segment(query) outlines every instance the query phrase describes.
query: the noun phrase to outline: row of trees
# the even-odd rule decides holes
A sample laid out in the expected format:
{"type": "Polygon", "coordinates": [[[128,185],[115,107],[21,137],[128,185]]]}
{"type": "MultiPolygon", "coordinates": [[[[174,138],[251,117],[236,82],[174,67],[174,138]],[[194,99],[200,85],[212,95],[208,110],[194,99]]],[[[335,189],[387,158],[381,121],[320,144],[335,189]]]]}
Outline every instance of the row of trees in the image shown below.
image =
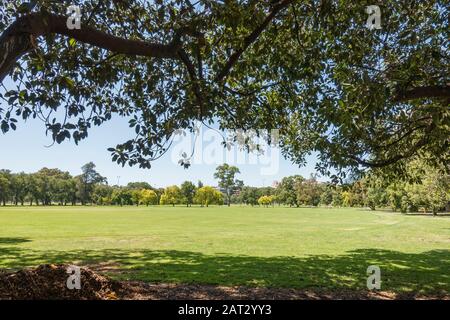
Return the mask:
{"type": "Polygon", "coordinates": [[[0,200],[4,206],[8,202],[18,205],[27,202],[31,205],[36,204],[49,205],[53,203],[57,203],[63,205],[80,203],[85,204],[93,202],[93,192],[95,187],[99,184],[106,183],[106,178],[102,177],[95,169],[95,165],[91,162],[82,167],[82,173],[74,177],[67,172],[55,169],[44,168],[35,173],[30,174],[22,173],[13,173],[8,170],[0,170],[0,200]]]}
{"type": "Polygon", "coordinates": [[[223,165],[217,167],[214,176],[218,181],[218,188],[203,185],[200,180],[196,185],[190,181],[183,182],[180,186],[174,185],[168,187],[164,189],[155,189],[148,185],[130,184],[125,188],[110,187],[105,185],[100,186],[106,193],[102,197],[102,204],[133,204],[137,205],[142,204],[153,204],[170,205],[183,204],[187,206],[194,204],[198,204],[206,207],[212,204],[222,205],[226,202],[227,206],[231,204],[232,196],[243,188],[243,182],[235,178],[236,174],[240,173],[238,168],[224,163],[223,165]],[[116,200],[115,194],[120,194],[120,201],[116,200]],[[109,194],[105,191],[109,189],[109,194]]]}
{"type": "Polygon", "coordinates": [[[418,160],[409,162],[407,170],[410,174],[409,181],[391,179],[374,171],[367,172],[365,176],[355,181],[338,185],[318,182],[315,176],[306,179],[299,175],[285,177],[272,188],[265,188],[245,187],[232,199],[236,203],[241,203],[251,205],[261,204],[266,205],[275,203],[293,206],[316,206],[321,205],[339,207],[370,207],[371,209],[391,207],[393,211],[410,212],[426,211],[436,213],[443,210],[448,210],[450,201],[450,177],[441,170],[432,168],[418,160]]]}
{"type": "Polygon", "coordinates": [[[162,194],[159,202],[161,205],[165,205],[169,204],[173,206],[176,204],[185,204],[186,206],[190,206],[193,204],[197,204],[208,207],[211,204],[215,204],[220,205],[224,204],[223,195],[221,192],[210,186],[203,186],[201,183],[197,188],[191,181],[186,181],[179,187],[175,185],[166,188],[162,194]]]}
{"type": "Polygon", "coordinates": [[[50,205],[54,204],[65,205],[87,204],[106,205],[154,205],[158,204],[167,205],[184,204],[188,206],[195,204],[206,206],[213,204],[224,204],[224,198],[221,192],[210,186],[205,186],[199,181],[197,185],[189,181],[184,182],[180,187],[175,185],[164,188],[154,188],[146,182],[133,182],[125,186],[111,186],[107,184],[107,179],[100,175],[95,169],[95,164],[91,162],[82,167],[82,173],[74,177],[70,173],[55,169],[44,168],[35,173],[28,174],[23,172],[19,173],[13,173],[9,170],[0,170],[0,201],[4,206],[8,203],[16,205],[32,204],[41,205],[50,205]]]}
{"type": "Polygon", "coordinates": [[[100,205],[137,205],[170,205],[174,206],[178,204],[183,204],[187,206],[192,206],[192,204],[198,204],[202,206],[208,206],[211,204],[223,205],[223,196],[221,192],[210,186],[205,186],[200,182],[196,185],[190,181],[186,181],[180,186],[174,185],[163,188],[154,188],[145,182],[129,183],[126,187],[114,186],[103,184],[96,185],[93,191],[93,203],[100,205]]]}
{"type": "Polygon", "coordinates": [[[218,181],[218,188],[203,185],[200,181],[196,184],[187,180],[179,186],[174,185],[163,188],[155,188],[145,182],[133,182],[125,186],[109,186],[107,180],[96,171],[93,162],[83,165],[81,174],[73,177],[67,172],[56,169],[44,168],[33,174],[13,173],[7,170],[0,170],[0,200],[4,206],[7,202],[17,205],[23,203],[49,205],[54,204],[65,205],[69,204],[124,205],[174,205],[182,204],[188,206],[195,204],[203,206],[229,204],[261,205],[266,206],[272,205],[305,206],[363,207],[369,207],[374,210],[381,207],[390,207],[395,211],[407,212],[428,211],[435,213],[447,209],[450,198],[450,181],[449,176],[418,161],[413,161],[407,165],[411,176],[411,181],[393,181],[370,170],[363,178],[347,183],[337,185],[329,183],[319,182],[315,175],[307,179],[299,175],[289,176],[275,183],[273,187],[257,187],[245,186],[242,181],[235,178],[239,171],[236,167],[225,164],[218,167],[214,176],[218,181]]]}

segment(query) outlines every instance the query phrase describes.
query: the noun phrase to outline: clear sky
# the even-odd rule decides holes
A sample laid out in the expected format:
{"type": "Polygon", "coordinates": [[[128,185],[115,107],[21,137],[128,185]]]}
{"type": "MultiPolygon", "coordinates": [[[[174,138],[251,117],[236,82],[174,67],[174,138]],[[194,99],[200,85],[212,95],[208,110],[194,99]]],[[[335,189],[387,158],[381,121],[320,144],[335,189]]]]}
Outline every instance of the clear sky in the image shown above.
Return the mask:
{"type": "Polygon", "coordinates": [[[278,180],[287,175],[300,174],[307,177],[314,172],[315,157],[311,156],[306,167],[299,168],[283,158],[278,149],[269,149],[262,157],[251,156],[234,148],[226,155],[226,149],[222,148],[220,136],[216,133],[206,128],[202,129],[201,138],[197,140],[192,166],[188,169],[184,169],[177,163],[182,152],[191,150],[188,142],[193,141],[189,136],[183,140],[175,142],[171,150],[165,155],[153,163],[152,169],[141,169],[137,167],[122,167],[111,161],[110,153],[106,149],[126,140],[134,132],[129,128],[126,119],[117,118],[99,127],[92,128],[88,138],[76,145],[71,141],[66,141],[59,145],[55,144],[51,146],[52,142],[51,136],[45,136],[45,125],[39,120],[30,119],[25,123],[19,121],[17,131],[11,131],[4,135],[0,132],[0,169],[9,169],[15,172],[34,172],[45,166],[51,168],[58,168],[76,175],[80,173],[80,166],[92,160],[97,166],[97,170],[108,179],[109,184],[126,184],[132,181],[146,181],[156,187],[163,187],[173,184],[179,184],[186,180],[196,181],[200,180],[206,184],[213,185],[217,184],[213,177],[216,166],[225,162],[240,167],[241,174],[237,177],[247,185],[258,186],[270,186],[272,182],[278,180]]]}
{"type": "MultiPolygon", "coordinates": [[[[191,154],[194,144],[193,136],[188,134],[186,138],[177,137],[170,150],[161,158],[153,162],[152,169],[141,169],[137,166],[133,167],[119,165],[113,162],[107,148],[112,147],[133,137],[134,130],[128,126],[128,120],[117,116],[100,127],[93,127],[89,132],[89,137],[76,145],[71,141],[65,141],[61,144],[54,144],[50,136],[46,136],[44,123],[37,119],[28,119],[26,123],[19,119],[17,131],[11,130],[5,134],[0,133],[0,169],[8,169],[14,172],[35,172],[44,167],[61,169],[69,172],[73,175],[81,174],[81,166],[91,161],[97,165],[97,171],[108,179],[109,184],[116,184],[125,185],[129,182],[138,181],[148,182],[155,187],[163,187],[175,184],[180,184],[184,181],[189,180],[195,182],[199,180],[208,185],[218,185],[213,176],[217,166],[226,162],[239,168],[241,172],[236,178],[243,180],[246,185],[257,186],[270,186],[275,181],[279,181],[285,176],[297,174],[308,177],[315,172],[314,168],[316,160],[315,155],[309,156],[307,165],[300,168],[284,158],[278,148],[267,148],[263,156],[251,155],[234,146],[229,152],[221,145],[222,137],[216,131],[203,127],[195,143],[195,151],[191,167],[187,169],[178,164],[183,152],[191,154]]],[[[5,86],[14,86],[8,79],[5,86]]],[[[5,108],[5,102],[0,100],[1,107],[5,108]]],[[[318,180],[327,180],[325,176],[318,180]]]]}

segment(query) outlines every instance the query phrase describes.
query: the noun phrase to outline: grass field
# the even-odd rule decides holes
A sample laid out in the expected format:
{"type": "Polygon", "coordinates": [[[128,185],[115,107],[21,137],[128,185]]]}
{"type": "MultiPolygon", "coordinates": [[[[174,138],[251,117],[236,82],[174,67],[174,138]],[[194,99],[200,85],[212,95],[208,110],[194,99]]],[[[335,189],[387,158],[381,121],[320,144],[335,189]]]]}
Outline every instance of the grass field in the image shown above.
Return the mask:
{"type": "Polygon", "coordinates": [[[170,207],[66,207],[0,207],[0,269],[14,269],[46,263],[74,263],[91,266],[117,279],[126,279],[165,282],[304,288],[319,287],[330,289],[345,288],[364,289],[366,285],[366,270],[369,265],[377,265],[381,267],[382,289],[397,292],[450,292],[450,217],[409,216],[388,212],[373,212],[360,209],[336,209],[221,207],[200,208],[170,207]]]}

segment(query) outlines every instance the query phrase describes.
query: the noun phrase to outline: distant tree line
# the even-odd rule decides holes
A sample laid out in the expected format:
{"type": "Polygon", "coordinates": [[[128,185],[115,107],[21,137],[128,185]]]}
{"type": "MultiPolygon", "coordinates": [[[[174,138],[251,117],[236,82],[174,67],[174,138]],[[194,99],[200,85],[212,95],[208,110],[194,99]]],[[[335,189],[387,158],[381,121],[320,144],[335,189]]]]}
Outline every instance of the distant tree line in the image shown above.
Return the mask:
{"type": "Polygon", "coordinates": [[[23,173],[13,173],[8,170],[0,170],[0,200],[3,205],[9,202],[16,205],[20,204],[23,205],[27,202],[31,205],[48,205],[55,204],[65,205],[69,204],[74,205],[78,203],[86,204],[94,202],[94,190],[96,186],[108,182],[95,169],[95,165],[91,162],[82,167],[82,173],[74,177],[67,172],[56,169],[43,168],[37,172],[29,174],[23,173]]]}
{"type": "Polygon", "coordinates": [[[238,204],[267,206],[276,204],[296,207],[305,206],[359,207],[368,207],[372,209],[389,207],[394,211],[399,211],[403,213],[421,211],[436,214],[440,211],[448,211],[450,200],[450,176],[419,161],[411,161],[408,165],[408,171],[410,175],[409,181],[396,180],[379,173],[374,170],[369,171],[361,178],[347,183],[335,184],[324,182],[319,182],[314,175],[307,179],[299,175],[285,177],[272,187],[255,187],[245,186],[232,196],[232,202],[238,204]]]}
{"type": "Polygon", "coordinates": [[[395,181],[371,170],[363,177],[350,182],[339,184],[318,181],[314,175],[307,179],[299,175],[285,177],[271,187],[257,187],[245,186],[241,180],[235,179],[235,175],[239,173],[238,168],[225,164],[218,167],[214,176],[219,182],[218,187],[206,186],[200,181],[196,184],[190,181],[183,182],[180,186],[174,185],[163,188],[155,188],[146,182],[132,182],[125,186],[109,186],[107,180],[95,170],[95,165],[91,162],[82,167],[82,173],[76,177],[57,169],[44,168],[35,173],[13,173],[8,170],[0,170],[0,201],[4,206],[8,203],[16,205],[50,205],[54,204],[61,205],[91,204],[100,205],[173,205],[185,205],[189,207],[195,204],[202,206],[230,204],[257,206],[284,205],[294,207],[309,206],[356,207],[370,207],[371,209],[391,207],[393,211],[410,212],[425,211],[435,213],[448,209],[450,198],[450,178],[439,170],[435,170],[418,161],[413,161],[408,164],[411,175],[410,181],[395,181]]]}
{"type": "Polygon", "coordinates": [[[195,204],[206,206],[216,204],[221,206],[224,202],[222,192],[210,186],[205,186],[199,181],[197,185],[189,181],[184,182],[180,187],[175,185],[164,188],[155,188],[146,182],[132,182],[125,186],[112,186],[107,184],[107,179],[99,174],[95,169],[95,164],[91,162],[82,167],[82,174],[73,177],[70,173],[55,169],[44,168],[35,173],[13,173],[9,170],[0,169],[0,202],[3,206],[7,204],[20,205],[75,205],[79,204],[84,205],[88,204],[103,205],[117,205],[121,206],[128,205],[171,205],[184,204],[188,206],[195,204]]]}

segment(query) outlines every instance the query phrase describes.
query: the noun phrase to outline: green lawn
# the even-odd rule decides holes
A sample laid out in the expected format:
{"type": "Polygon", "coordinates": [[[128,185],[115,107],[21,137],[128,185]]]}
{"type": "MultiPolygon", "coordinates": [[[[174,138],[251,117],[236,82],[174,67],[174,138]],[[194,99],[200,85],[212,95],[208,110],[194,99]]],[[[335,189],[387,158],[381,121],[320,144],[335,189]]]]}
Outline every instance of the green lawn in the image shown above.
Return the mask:
{"type": "Polygon", "coordinates": [[[380,265],[382,274],[382,289],[400,292],[411,291],[427,293],[438,292],[450,292],[450,217],[409,216],[388,212],[372,212],[360,209],[335,209],[223,207],[198,208],[170,207],[73,207],[12,207],[0,208],[0,268],[14,269],[46,263],[77,263],[97,268],[116,278],[162,282],[198,283],[302,288],[315,287],[364,289],[366,285],[366,270],[369,265],[380,265]]]}

